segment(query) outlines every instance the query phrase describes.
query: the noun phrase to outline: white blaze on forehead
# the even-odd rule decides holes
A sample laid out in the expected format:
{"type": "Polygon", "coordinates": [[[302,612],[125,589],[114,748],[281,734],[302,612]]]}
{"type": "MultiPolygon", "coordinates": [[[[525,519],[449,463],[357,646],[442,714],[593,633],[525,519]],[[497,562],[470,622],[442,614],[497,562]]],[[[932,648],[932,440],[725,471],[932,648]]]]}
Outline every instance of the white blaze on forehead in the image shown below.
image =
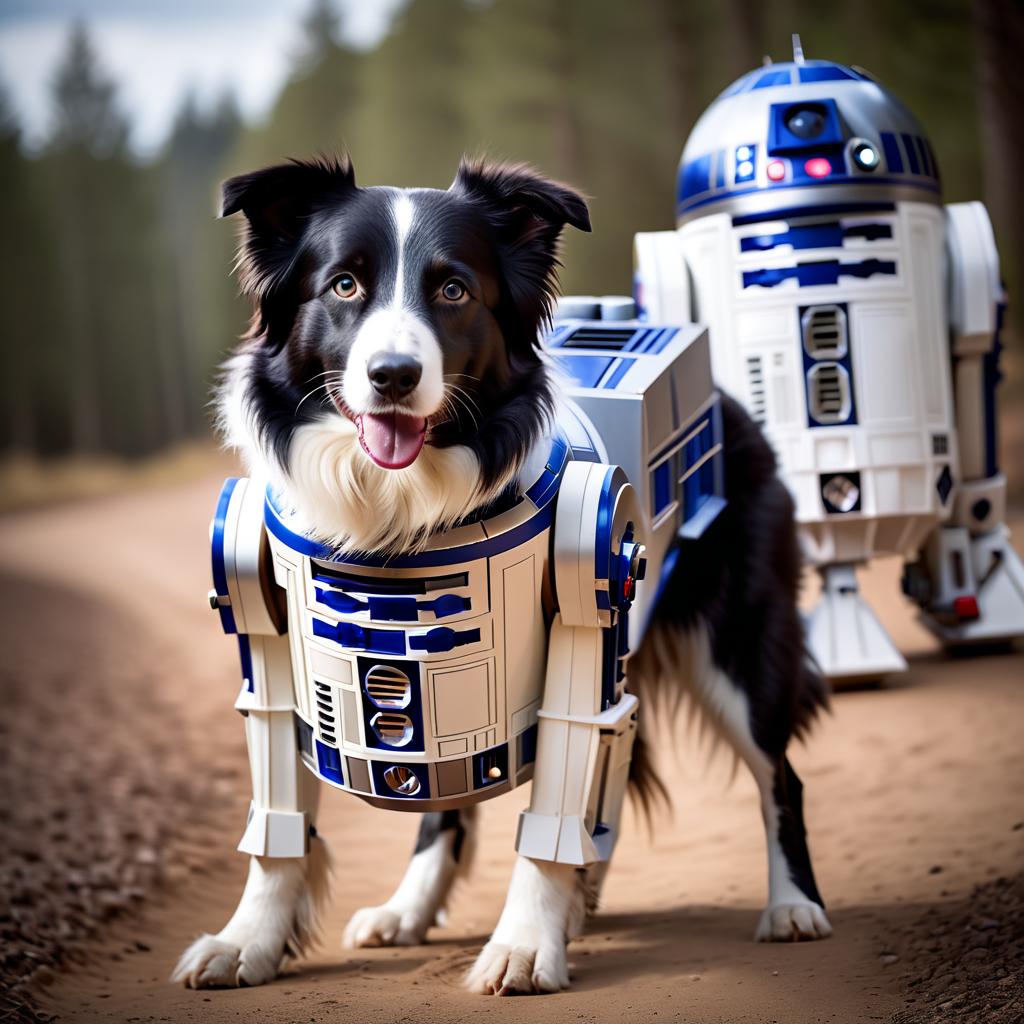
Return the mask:
{"type": "Polygon", "coordinates": [[[379,400],[368,378],[367,367],[373,356],[384,351],[414,356],[422,366],[421,381],[403,404],[412,414],[427,417],[436,412],[444,399],[443,354],[433,329],[415,310],[415,302],[407,302],[406,290],[407,250],[416,212],[414,199],[410,190],[393,190],[391,210],[395,233],[396,257],[393,283],[381,282],[379,288],[384,295],[390,294],[390,303],[372,312],[361,325],[349,354],[344,376],[343,393],[347,406],[357,414],[379,406],[379,400]]]}
{"type": "Polygon", "coordinates": [[[392,213],[394,218],[396,233],[397,264],[392,301],[392,306],[398,306],[404,303],[406,248],[411,231],[415,212],[413,200],[407,191],[398,191],[392,204],[392,213]]]}

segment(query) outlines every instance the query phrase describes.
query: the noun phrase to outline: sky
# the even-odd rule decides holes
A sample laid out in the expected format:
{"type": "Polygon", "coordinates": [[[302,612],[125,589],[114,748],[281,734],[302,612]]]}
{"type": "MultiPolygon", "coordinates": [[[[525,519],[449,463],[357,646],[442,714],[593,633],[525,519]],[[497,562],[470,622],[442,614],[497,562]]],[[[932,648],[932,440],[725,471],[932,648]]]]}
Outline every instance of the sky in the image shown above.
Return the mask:
{"type": "MultiPolygon", "coordinates": [[[[142,156],[154,153],[163,142],[184,96],[191,89],[201,109],[214,105],[227,89],[233,91],[244,116],[255,121],[267,112],[284,81],[300,36],[299,23],[311,0],[0,0],[0,82],[10,97],[30,147],[44,140],[50,121],[50,90],[55,68],[65,46],[69,27],[76,21],[86,22],[105,71],[118,85],[118,100],[133,124],[132,145],[142,156]]],[[[353,46],[369,49],[382,38],[402,0],[333,0],[342,18],[342,35],[353,46]]]]}

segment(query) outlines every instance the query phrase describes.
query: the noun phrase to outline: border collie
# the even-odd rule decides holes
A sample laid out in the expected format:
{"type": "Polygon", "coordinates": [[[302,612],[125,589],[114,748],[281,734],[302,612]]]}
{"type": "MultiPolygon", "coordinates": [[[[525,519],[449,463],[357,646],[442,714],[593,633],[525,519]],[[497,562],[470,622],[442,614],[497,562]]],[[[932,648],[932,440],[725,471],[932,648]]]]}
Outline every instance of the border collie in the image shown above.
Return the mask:
{"type": "MultiPolygon", "coordinates": [[[[578,193],[527,168],[464,160],[449,190],[358,187],[348,160],[292,162],[228,180],[224,187],[223,215],[243,212],[246,224],[237,265],[243,290],[255,303],[251,328],[227,367],[219,399],[221,431],[242,454],[253,477],[271,482],[296,512],[308,533],[342,550],[408,552],[514,487],[536,444],[548,444],[556,393],[537,342],[556,297],[559,238],[565,225],[590,230],[587,206],[578,193]]],[[[800,564],[791,499],[777,476],[773,455],[756,427],[735,402],[723,399],[727,508],[701,540],[690,544],[662,595],[645,640],[630,660],[629,689],[640,694],[644,716],[674,712],[684,695],[694,703],[752,772],[759,788],[767,837],[769,900],[755,932],[758,940],[816,939],[830,933],[805,841],[800,782],[785,756],[790,737],[802,734],[827,699],[823,683],[807,658],[797,604],[800,564]]],[[[272,979],[286,954],[299,954],[314,930],[313,913],[324,875],[322,841],[307,865],[292,859],[254,858],[243,904],[222,934],[200,938],[182,957],[174,976],[192,986],[255,984],[272,979]]],[[[578,933],[594,900],[577,868],[518,858],[502,919],[466,978],[470,989],[484,993],[555,991],[568,986],[566,942],[578,933]]],[[[477,814],[470,810],[424,814],[412,861],[397,891],[384,904],[357,911],[344,934],[348,946],[422,943],[471,859],[477,814]]],[[[643,806],[667,796],[651,767],[641,734],[634,749],[630,781],[643,806]]]]}

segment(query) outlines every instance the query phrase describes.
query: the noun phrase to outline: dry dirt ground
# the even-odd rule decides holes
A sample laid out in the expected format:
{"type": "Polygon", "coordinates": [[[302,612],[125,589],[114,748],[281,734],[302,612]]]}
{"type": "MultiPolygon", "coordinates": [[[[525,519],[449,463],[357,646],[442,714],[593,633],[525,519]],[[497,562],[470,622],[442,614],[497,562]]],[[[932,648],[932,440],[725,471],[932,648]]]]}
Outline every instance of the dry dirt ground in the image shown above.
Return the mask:
{"type": "Polygon", "coordinates": [[[653,842],[629,816],[599,916],[570,948],[573,990],[556,996],[499,1000],[465,994],[459,979],[497,917],[513,858],[514,824],[526,794],[518,791],[486,805],[477,870],[452,903],[450,924],[419,949],[342,951],[338,936],[353,910],[388,896],[414,843],[415,816],[378,811],[342,793],[325,794],[321,826],[335,857],[334,894],[319,951],[262,989],[189,992],[166,981],[179,952],[200,930],[216,930],[226,921],[242,888],[245,860],[234,851],[248,805],[242,722],[231,707],[238,687],[235,651],[207,608],[207,524],[220,480],[208,477],[188,484],[10,515],[0,521],[4,664],[0,682],[0,929],[6,985],[0,1020],[53,1015],[68,1021],[352,1022],[545,1021],[831,1022],[1020,1021],[1024,1018],[1024,856],[1024,657],[1019,653],[950,661],[936,651],[898,593],[898,565],[883,562],[866,574],[866,590],[911,662],[910,672],[884,689],[845,692],[793,761],[805,781],[812,852],[836,933],[828,942],[783,946],[750,942],[765,891],[763,840],[753,783],[678,727],[677,752],[660,759],[675,795],[675,816],[660,820],[653,842]]]}

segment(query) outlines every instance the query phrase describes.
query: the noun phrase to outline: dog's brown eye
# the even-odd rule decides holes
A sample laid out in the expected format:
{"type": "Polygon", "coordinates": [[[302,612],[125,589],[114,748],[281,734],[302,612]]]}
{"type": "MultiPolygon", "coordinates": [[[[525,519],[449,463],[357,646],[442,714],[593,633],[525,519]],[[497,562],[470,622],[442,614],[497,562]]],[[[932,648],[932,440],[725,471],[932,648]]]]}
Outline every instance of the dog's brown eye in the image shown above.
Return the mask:
{"type": "Polygon", "coordinates": [[[451,279],[443,285],[441,292],[445,299],[452,302],[456,302],[462,299],[466,295],[467,291],[464,285],[459,281],[455,279],[451,279]]]}
{"type": "Polygon", "coordinates": [[[343,299],[351,299],[357,296],[359,290],[359,286],[355,277],[351,274],[346,272],[342,274],[337,278],[332,287],[336,295],[343,299]]]}

